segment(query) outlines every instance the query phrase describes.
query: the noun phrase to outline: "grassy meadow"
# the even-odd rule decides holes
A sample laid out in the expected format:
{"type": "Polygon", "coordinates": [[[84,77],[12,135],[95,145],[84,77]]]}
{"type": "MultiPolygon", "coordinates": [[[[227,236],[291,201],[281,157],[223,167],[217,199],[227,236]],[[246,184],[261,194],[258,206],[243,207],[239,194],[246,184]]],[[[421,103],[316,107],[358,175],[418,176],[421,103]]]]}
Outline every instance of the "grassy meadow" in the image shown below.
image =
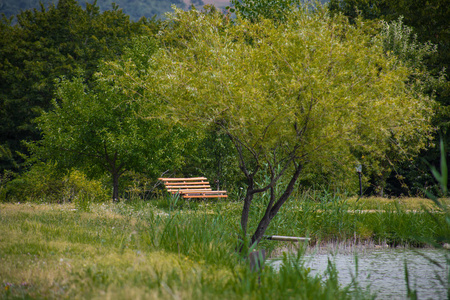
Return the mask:
{"type": "MultiPolygon", "coordinates": [[[[228,200],[180,202],[168,197],[150,201],[131,201],[119,203],[88,203],[52,204],[18,203],[0,204],[0,298],[9,299],[173,299],[278,299],[288,298],[309,299],[341,299],[370,298],[354,288],[340,286],[332,266],[326,279],[310,275],[308,269],[303,267],[296,256],[285,256],[282,269],[277,272],[266,266],[260,274],[250,271],[247,261],[234,252],[238,235],[241,203],[228,200]]],[[[311,237],[311,243],[342,242],[364,243],[368,241],[393,246],[401,245],[426,246],[445,240],[450,231],[444,215],[431,201],[424,199],[399,199],[395,200],[372,198],[322,201],[303,195],[287,203],[268,229],[267,234],[272,234],[311,237]]],[[[282,242],[264,241],[258,246],[274,253],[287,244],[282,242]]],[[[252,212],[253,224],[264,211],[264,199],[259,200],[252,212]]]]}

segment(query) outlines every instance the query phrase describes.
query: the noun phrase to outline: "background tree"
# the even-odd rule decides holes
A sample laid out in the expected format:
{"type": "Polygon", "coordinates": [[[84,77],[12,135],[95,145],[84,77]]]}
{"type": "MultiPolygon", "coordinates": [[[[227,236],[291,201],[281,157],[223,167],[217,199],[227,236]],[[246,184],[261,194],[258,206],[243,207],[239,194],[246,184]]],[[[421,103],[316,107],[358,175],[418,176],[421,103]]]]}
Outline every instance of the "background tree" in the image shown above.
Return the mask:
{"type": "MultiPolygon", "coordinates": [[[[225,7],[230,13],[235,13],[241,17],[249,20],[253,22],[261,18],[270,19],[275,22],[285,22],[287,14],[291,11],[293,7],[297,6],[302,1],[296,0],[230,0],[230,6],[225,7]]],[[[316,2],[323,4],[328,2],[328,0],[320,0],[316,2]]]]}
{"type": "Polygon", "coordinates": [[[251,0],[231,0],[230,2],[231,6],[227,6],[227,8],[231,13],[235,13],[241,17],[241,18],[245,18],[253,22],[255,22],[263,18],[272,20],[276,22],[283,22],[286,20],[286,16],[289,12],[294,4],[299,2],[295,0],[257,0],[259,1],[251,0]]]}
{"type": "MultiPolygon", "coordinates": [[[[113,190],[112,196],[115,201],[119,200],[119,180],[123,173],[128,170],[143,172],[154,178],[159,175],[162,169],[182,164],[181,158],[177,156],[178,150],[183,148],[182,140],[176,140],[182,135],[182,131],[173,130],[162,121],[154,118],[143,119],[139,116],[144,115],[161,114],[162,110],[155,111],[159,105],[148,106],[143,107],[141,99],[136,93],[130,94],[114,83],[114,72],[111,72],[108,66],[104,65],[90,88],[83,82],[83,77],[70,80],[64,79],[57,84],[57,99],[53,102],[54,108],[48,112],[43,113],[38,119],[38,124],[43,136],[41,141],[32,148],[39,158],[57,162],[59,168],[67,169],[78,168],[93,177],[107,173],[111,178],[113,190]]],[[[147,47],[139,49],[145,49],[147,57],[151,57],[152,53],[157,49],[156,44],[147,38],[147,47]]],[[[124,59],[129,62],[133,55],[124,55],[124,59]]]]}
{"type": "MultiPolygon", "coordinates": [[[[419,41],[424,42],[430,41],[432,43],[438,45],[439,51],[439,65],[444,65],[447,70],[450,56],[449,51],[450,43],[450,30],[448,22],[450,15],[450,9],[446,0],[436,0],[431,2],[414,0],[410,1],[380,0],[330,0],[329,7],[332,12],[341,12],[353,21],[359,16],[361,16],[366,19],[382,19],[389,22],[397,20],[403,15],[405,24],[414,28],[418,35],[419,41]]],[[[436,65],[440,71],[441,66],[436,65]]]]}
{"type": "Polygon", "coordinates": [[[232,26],[219,12],[205,14],[195,10],[188,12],[177,11],[171,18],[178,26],[162,33],[163,52],[154,57],[159,66],[153,77],[159,82],[151,87],[171,106],[174,119],[200,128],[212,123],[220,126],[233,142],[239,162],[239,166],[247,181],[247,186],[241,221],[243,240],[247,234],[250,208],[255,195],[265,192],[270,194],[265,214],[254,228],[251,244],[259,242],[271,221],[289,197],[306,167],[318,164],[325,166],[340,165],[341,169],[353,174],[354,164],[361,160],[360,153],[370,153],[372,157],[382,157],[392,147],[407,157],[423,148],[430,131],[431,100],[409,89],[406,83],[411,70],[383,54],[381,45],[368,36],[360,26],[351,26],[341,19],[332,19],[320,7],[314,14],[306,7],[291,10],[284,24],[276,24],[266,18],[254,23],[240,17],[232,26]],[[270,178],[264,185],[258,180],[262,173],[270,178]],[[178,44],[168,43],[165,48],[165,40],[172,41],[178,37],[178,44]],[[278,183],[281,177],[285,183],[282,187],[278,183]]]}
{"type": "Polygon", "coordinates": [[[186,163],[180,171],[184,176],[193,177],[201,175],[207,177],[214,188],[218,190],[226,190],[231,197],[237,197],[241,191],[240,188],[244,179],[239,169],[239,165],[235,153],[233,144],[229,137],[219,126],[212,124],[210,128],[206,128],[202,134],[197,134],[196,143],[192,143],[192,149],[186,154],[186,163]]]}
{"type": "MultiPolygon", "coordinates": [[[[424,66],[432,77],[441,79],[438,85],[429,84],[426,91],[430,94],[434,93],[438,104],[435,108],[435,115],[433,119],[433,125],[438,129],[433,139],[438,140],[439,136],[443,136],[447,147],[450,140],[450,87],[448,72],[450,65],[450,26],[448,21],[450,17],[450,7],[446,0],[426,1],[400,1],[384,0],[380,1],[364,0],[331,0],[329,7],[333,13],[342,13],[349,18],[352,23],[359,16],[367,20],[383,20],[391,25],[391,31],[396,27],[395,22],[401,17],[403,27],[395,33],[397,38],[402,36],[408,40],[407,44],[412,47],[405,47],[401,52],[393,51],[399,59],[410,64],[415,61],[415,65],[422,71],[424,66]],[[416,50],[425,49],[422,45],[428,44],[437,45],[436,50],[423,56],[414,49],[414,45],[416,50]],[[413,29],[406,29],[405,25],[413,29]]],[[[439,164],[440,156],[438,147],[430,147],[429,149],[422,151],[418,158],[407,163],[397,164],[387,179],[387,186],[388,192],[398,195],[403,194],[422,194],[421,190],[424,186],[438,192],[439,188],[429,174],[428,166],[423,161],[428,161],[433,164],[439,164]]]]}
{"type": "Polygon", "coordinates": [[[21,12],[17,17],[18,23],[14,25],[4,17],[0,23],[0,144],[11,156],[0,156],[0,174],[7,170],[20,171],[25,158],[19,153],[28,154],[27,149],[24,145],[23,141],[36,141],[41,135],[32,120],[51,107],[51,100],[54,96],[55,88],[55,79],[64,76],[68,79],[82,72],[85,81],[89,86],[101,60],[110,60],[119,58],[125,47],[131,43],[132,37],[144,34],[152,35],[152,30],[157,30],[158,25],[146,20],[135,23],[116,6],[101,14],[97,5],[87,4],[85,10],[75,0],[60,0],[56,6],[52,5],[47,10],[42,4],[40,10],[35,9],[21,12]]]}

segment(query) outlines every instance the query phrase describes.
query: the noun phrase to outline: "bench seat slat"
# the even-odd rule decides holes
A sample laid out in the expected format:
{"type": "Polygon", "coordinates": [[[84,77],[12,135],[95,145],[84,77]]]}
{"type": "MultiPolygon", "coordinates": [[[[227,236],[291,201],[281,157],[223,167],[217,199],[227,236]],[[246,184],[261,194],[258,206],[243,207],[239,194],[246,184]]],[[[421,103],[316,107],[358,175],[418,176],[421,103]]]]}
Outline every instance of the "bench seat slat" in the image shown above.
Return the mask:
{"type": "Polygon", "coordinates": [[[208,193],[212,193],[210,194],[217,193],[226,193],[227,191],[212,190],[196,189],[190,189],[188,190],[183,190],[183,193],[203,193],[201,192],[208,193]]]}
{"type": "Polygon", "coordinates": [[[188,198],[199,197],[204,198],[209,197],[207,198],[223,197],[227,197],[226,192],[224,191],[183,191],[182,194],[183,198],[188,198]]]}
{"type": "Polygon", "coordinates": [[[225,195],[183,195],[183,198],[226,198],[229,196],[225,195]]]}
{"type": "MultiPolygon", "coordinates": [[[[182,194],[186,192],[188,192],[192,190],[182,189],[174,189],[168,188],[167,191],[169,192],[173,192],[178,193],[178,192],[182,194]]],[[[208,192],[208,191],[210,192],[213,190],[206,188],[204,189],[197,189],[201,191],[208,192]]]]}

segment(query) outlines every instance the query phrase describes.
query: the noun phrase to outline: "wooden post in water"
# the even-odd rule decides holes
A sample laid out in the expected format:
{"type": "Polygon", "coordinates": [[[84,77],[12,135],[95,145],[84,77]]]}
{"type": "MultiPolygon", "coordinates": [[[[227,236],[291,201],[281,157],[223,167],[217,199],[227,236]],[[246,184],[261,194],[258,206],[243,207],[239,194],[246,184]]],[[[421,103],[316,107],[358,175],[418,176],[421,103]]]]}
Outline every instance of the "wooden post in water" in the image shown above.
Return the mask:
{"type": "MultiPolygon", "coordinates": [[[[251,270],[255,272],[259,272],[263,269],[266,256],[265,249],[262,249],[258,251],[252,251],[249,255],[250,264],[251,270]]],[[[302,237],[280,236],[275,235],[271,236],[263,236],[264,239],[280,241],[291,242],[309,241],[311,239],[303,237],[302,237]]]]}
{"type": "Polygon", "coordinates": [[[250,266],[252,271],[255,272],[259,272],[263,269],[264,265],[264,260],[265,262],[266,256],[265,249],[262,249],[258,251],[253,251],[249,254],[250,266]]]}

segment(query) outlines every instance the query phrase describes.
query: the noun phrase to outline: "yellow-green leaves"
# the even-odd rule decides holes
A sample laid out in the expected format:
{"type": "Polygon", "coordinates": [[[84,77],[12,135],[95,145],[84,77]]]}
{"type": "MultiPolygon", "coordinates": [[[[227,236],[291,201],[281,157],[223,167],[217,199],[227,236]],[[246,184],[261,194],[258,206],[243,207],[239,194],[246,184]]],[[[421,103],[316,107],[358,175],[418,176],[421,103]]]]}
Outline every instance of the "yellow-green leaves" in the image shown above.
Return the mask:
{"type": "MultiPolygon", "coordinates": [[[[301,136],[301,154],[315,155],[322,152],[315,151],[331,143],[341,146],[343,139],[348,146],[381,149],[388,146],[393,136],[400,142],[405,136],[410,137],[419,132],[421,137],[426,136],[430,128],[427,124],[429,111],[429,101],[412,94],[405,85],[409,70],[382,55],[380,45],[372,43],[362,30],[323,15],[319,16],[299,10],[291,14],[287,23],[276,26],[269,20],[252,23],[238,18],[234,25],[225,25],[221,14],[203,14],[197,11],[185,12],[177,11],[176,26],[177,44],[165,47],[159,58],[158,80],[163,92],[186,121],[205,122],[225,120],[228,132],[237,136],[249,147],[260,147],[269,152],[281,146],[291,149],[300,142],[295,127],[305,127],[305,131],[301,136]]],[[[162,33],[166,38],[174,34],[173,30],[162,33]]]]}
{"type": "Polygon", "coordinates": [[[406,82],[411,71],[393,58],[384,56],[381,44],[366,34],[364,28],[351,26],[342,19],[333,19],[323,12],[315,14],[303,9],[290,12],[285,23],[279,24],[263,19],[255,23],[239,18],[229,24],[224,16],[217,12],[204,13],[194,10],[188,12],[176,11],[173,15],[171,28],[160,33],[162,49],[155,57],[157,68],[152,79],[159,91],[170,105],[174,116],[185,124],[199,125],[218,124],[259,162],[266,161],[276,164],[293,155],[297,161],[332,167],[332,162],[340,161],[350,169],[350,165],[360,160],[361,152],[377,160],[393,149],[403,155],[414,153],[423,148],[431,130],[429,123],[431,112],[431,100],[408,89],[406,82]]]}

